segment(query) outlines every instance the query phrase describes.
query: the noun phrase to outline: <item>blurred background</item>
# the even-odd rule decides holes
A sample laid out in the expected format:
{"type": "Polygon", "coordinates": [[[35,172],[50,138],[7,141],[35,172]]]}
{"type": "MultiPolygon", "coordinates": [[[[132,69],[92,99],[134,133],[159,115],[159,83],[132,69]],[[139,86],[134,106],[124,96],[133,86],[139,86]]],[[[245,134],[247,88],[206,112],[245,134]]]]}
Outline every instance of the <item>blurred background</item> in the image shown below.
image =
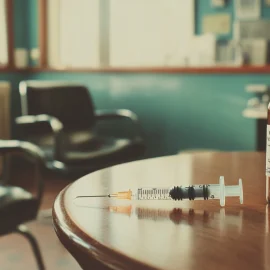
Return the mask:
{"type": "Polygon", "coordinates": [[[29,226],[40,245],[45,264],[50,269],[79,269],[77,264],[56,238],[51,222],[50,213],[55,197],[67,184],[90,172],[116,164],[138,159],[172,155],[188,151],[265,151],[266,139],[266,123],[270,84],[270,0],[0,0],[0,151],[2,155],[0,184],[0,216],[4,216],[0,226],[0,235],[4,235],[0,243],[0,255],[1,269],[16,269],[23,264],[34,270],[36,265],[29,246],[25,249],[25,241],[15,235],[10,236],[20,224],[31,221],[29,226]],[[39,184],[45,183],[45,190],[40,190],[32,216],[22,216],[22,220],[16,221],[17,213],[29,213],[29,206],[23,207],[20,200],[28,196],[21,190],[22,198],[13,196],[6,183],[33,191],[30,181],[38,179],[32,175],[33,170],[20,160],[15,163],[10,162],[9,154],[16,149],[38,161],[42,171],[39,184]],[[96,132],[96,119],[128,119],[141,133],[137,135],[128,128],[126,121],[117,123],[107,122],[99,126],[100,133],[96,132]],[[15,203],[17,208],[13,212],[1,200],[9,196],[10,202],[15,203]],[[108,128],[115,135],[105,138],[108,128]],[[29,141],[34,145],[23,145],[20,140],[29,141]],[[28,132],[22,133],[22,127],[30,126],[28,132]],[[18,143],[1,140],[18,139],[18,143]],[[46,156],[41,163],[40,153],[46,156]],[[8,221],[6,213],[13,213],[8,221]]]}
{"type": "Polygon", "coordinates": [[[258,87],[252,92],[245,91],[250,85],[263,87],[263,93],[268,93],[269,75],[269,45],[270,10],[269,1],[225,1],[220,0],[158,1],[89,0],[71,1],[13,0],[13,4],[8,4],[8,14],[3,15],[5,0],[1,0],[2,12],[0,55],[4,66],[0,69],[0,79],[10,83],[11,119],[12,136],[16,137],[16,129],[12,120],[21,114],[18,87],[19,82],[23,80],[65,80],[78,82],[89,87],[97,109],[109,109],[126,108],[132,110],[138,115],[145,133],[148,157],[174,154],[187,149],[252,150],[257,149],[257,118],[243,117],[243,111],[249,106],[258,108],[258,99],[254,101],[258,87]],[[5,23],[7,15],[11,18],[5,23]]]}

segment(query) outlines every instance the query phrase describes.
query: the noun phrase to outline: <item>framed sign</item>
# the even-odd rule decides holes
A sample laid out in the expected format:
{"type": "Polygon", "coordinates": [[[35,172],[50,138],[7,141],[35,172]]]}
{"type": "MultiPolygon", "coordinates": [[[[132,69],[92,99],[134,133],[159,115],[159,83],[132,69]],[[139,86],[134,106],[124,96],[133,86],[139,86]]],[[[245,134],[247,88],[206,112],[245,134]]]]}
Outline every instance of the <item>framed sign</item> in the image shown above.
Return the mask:
{"type": "Polygon", "coordinates": [[[257,19],[260,17],[261,13],[261,0],[236,0],[234,1],[235,5],[235,14],[237,19],[257,19]]]}
{"type": "Polygon", "coordinates": [[[226,0],[212,0],[211,3],[212,7],[216,8],[225,7],[226,3],[226,0]]]}
{"type": "Polygon", "coordinates": [[[264,40],[270,39],[270,30],[269,32],[270,26],[270,20],[264,19],[260,19],[258,20],[252,20],[236,21],[234,24],[234,39],[240,40],[241,39],[266,39],[264,40]]]}

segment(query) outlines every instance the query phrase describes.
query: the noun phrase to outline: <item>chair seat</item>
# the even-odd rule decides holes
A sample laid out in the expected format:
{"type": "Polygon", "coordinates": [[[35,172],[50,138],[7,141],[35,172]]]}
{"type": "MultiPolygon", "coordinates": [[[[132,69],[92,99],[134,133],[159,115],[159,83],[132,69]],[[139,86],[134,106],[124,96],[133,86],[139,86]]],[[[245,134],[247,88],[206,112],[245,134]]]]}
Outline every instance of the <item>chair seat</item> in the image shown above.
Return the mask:
{"type": "Polygon", "coordinates": [[[32,194],[23,189],[19,187],[3,186],[0,185],[0,215],[2,218],[0,224],[0,234],[6,234],[6,233],[14,230],[18,225],[30,220],[35,219],[36,215],[38,204],[37,200],[32,196],[32,194]]]}
{"type": "Polygon", "coordinates": [[[136,140],[125,139],[105,138],[99,138],[95,140],[95,145],[94,149],[93,146],[87,147],[87,145],[78,145],[67,147],[65,152],[63,152],[61,157],[61,161],[68,164],[74,164],[91,163],[92,165],[99,162],[106,163],[106,161],[111,162],[118,162],[116,160],[127,159],[130,154],[134,155],[136,151],[139,151],[138,156],[144,150],[142,141],[138,139],[136,140]],[[138,147],[141,145],[141,148],[138,147]]]}
{"type": "Polygon", "coordinates": [[[58,150],[56,155],[55,150],[55,146],[53,136],[46,134],[40,137],[30,137],[30,142],[37,144],[42,149],[45,156],[45,162],[46,166],[49,171],[57,172],[73,178],[77,178],[94,171],[107,167],[135,160],[138,158],[142,157],[145,152],[145,145],[143,139],[139,136],[131,139],[110,137],[101,136],[92,130],[83,130],[79,131],[67,131],[61,134],[61,140],[58,141],[58,150]]]}
{"type": "Polygon", "coordinates": [[[41,148],[44,152],[47,161],[51,162],[57,160],[69,165],[82,165],[87,164],[94,167],[101,162],[103,163],[107,161],[111,163],[115,163],[119,160],[128,160],[130,155],[134,160],[134,156],[139,156],[144,153],[145,147],[142,138],[138,137],[134,139],[107,137],[95,136],[90,131],[77,133],[73,132],[64,134],[63,138],[61,141],[61,150],[56,157],[53,144],[49,139],[47,143],[44,143],[45,140],[41,141],[35,141],[41,148]]]}

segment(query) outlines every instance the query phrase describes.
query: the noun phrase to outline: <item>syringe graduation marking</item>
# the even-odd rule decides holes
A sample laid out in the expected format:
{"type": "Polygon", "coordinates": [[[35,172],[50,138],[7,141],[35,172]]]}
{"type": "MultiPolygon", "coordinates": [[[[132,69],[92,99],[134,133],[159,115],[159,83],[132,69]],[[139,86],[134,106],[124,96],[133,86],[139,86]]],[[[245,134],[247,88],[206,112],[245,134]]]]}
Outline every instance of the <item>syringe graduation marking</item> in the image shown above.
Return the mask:
{"type": "Polygon", "coordinates": [[[193,186],[186,187],[184,188],[181,186],[174,186],[169,192],[170,197],[174,200],[181,200],[186,199],[193,200],[197,197],[202,197],[205,199],[203,200],[208,200],[209,194],[209,190],[207,185],[203,185],[199,187],[203,189],[195,189],[195,187],[193,186]]]}
{"type": "Polygon", "coordinates": [[[171,199],[169,195],[169,189],[167,188],[139,188],[137,192],[138,192],[137,199],[140,200],[164,200],[171,199]]]}

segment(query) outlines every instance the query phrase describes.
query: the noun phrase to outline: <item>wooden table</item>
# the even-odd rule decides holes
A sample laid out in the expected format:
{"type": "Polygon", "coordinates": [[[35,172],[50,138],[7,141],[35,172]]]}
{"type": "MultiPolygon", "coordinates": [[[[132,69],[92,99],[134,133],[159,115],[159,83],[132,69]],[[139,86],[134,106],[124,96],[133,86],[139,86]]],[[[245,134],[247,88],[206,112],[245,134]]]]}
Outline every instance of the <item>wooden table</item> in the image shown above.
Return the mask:
{"type": "Polygon", "coordinates": [[[59,239],[84,269],[197,269],[246,269],[270,269],[270,243],[268,207],[265,202],[265,154],[257,152],[225,153],[204,153],[182,154],[174,156],[150,159],[121,165],[102,170],[83,177],[66,188],[60,193],[55,202],[53,212],[53,222],[59,239]],[[226,198],[226,207],[220,208],[219,200],[197,201],[138,201],[118,200],[110,198],[88,198],[73,200],[77,195],[86,195],[105,194],[117,191],[142,187],[158,187],[177,185],[208,184],[218,183],[220,175],[225,176],[225,184],[230,185],[238,184],[238,179],[243,178],[244,196],[244,204],[240,206],[238,198],[226,198]]]}

